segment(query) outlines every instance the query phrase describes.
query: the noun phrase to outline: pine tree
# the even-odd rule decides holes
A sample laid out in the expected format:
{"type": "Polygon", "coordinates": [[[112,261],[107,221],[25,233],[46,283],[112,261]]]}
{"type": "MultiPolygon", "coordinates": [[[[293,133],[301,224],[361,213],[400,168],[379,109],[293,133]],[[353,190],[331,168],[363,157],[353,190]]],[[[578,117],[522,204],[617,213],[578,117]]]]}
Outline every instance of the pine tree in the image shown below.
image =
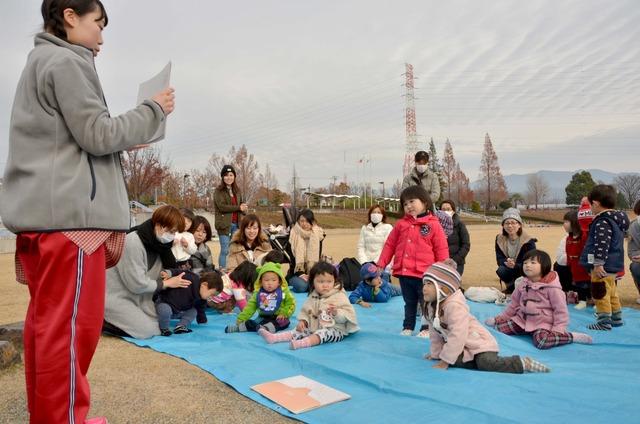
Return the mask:
{"type": "Polygon", "coordinates": [[[565,188],[566,196],[566,203],[569,205],[579,205],[583,196],[587,196],[596,184],[589,171],[580,171],[573,175],[569,183],[565,188]]]}

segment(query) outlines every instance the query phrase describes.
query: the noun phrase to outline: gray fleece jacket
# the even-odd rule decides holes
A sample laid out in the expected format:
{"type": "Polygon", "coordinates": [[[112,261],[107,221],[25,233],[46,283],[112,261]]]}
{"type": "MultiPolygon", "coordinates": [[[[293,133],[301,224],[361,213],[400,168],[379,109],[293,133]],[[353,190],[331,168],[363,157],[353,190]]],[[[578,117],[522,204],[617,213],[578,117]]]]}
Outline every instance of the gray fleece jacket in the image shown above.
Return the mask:
{"type": "Polygon", "coordinates": [[[162,286],[160,275],[162,264],[159,257],[150,266],[145,248],[136,231],[126,235],[123,255],[116,266],[107,270],[106,279],[105,320],[126,332],[134,338],[145,339],[160,334],[153,296],[162,286]]]}
{"type": "Polygon", "coordinates": [[[120,152],[150,139],[164,118],[163,110],[153,101],[147,100],[134,109],[116,117],[110,116],[94,64],[93,53],[89,49],[68,43],[49,33],[41,33],[35,36],[35,47],[30,53],[17,87],[10,123],[9,150],[0,200],[0,214],[6,227],[13,232],[94,229],[125,231],[129,229],[128,198],[120,161],[120,152]]]}
{"type": "Polygon", "coordinates": [[[629,240],[628,243],[628,255],[630,259],[635,256],[640,255],[640,219],[636,218],[631,224],[628,231],[629,240]]]}

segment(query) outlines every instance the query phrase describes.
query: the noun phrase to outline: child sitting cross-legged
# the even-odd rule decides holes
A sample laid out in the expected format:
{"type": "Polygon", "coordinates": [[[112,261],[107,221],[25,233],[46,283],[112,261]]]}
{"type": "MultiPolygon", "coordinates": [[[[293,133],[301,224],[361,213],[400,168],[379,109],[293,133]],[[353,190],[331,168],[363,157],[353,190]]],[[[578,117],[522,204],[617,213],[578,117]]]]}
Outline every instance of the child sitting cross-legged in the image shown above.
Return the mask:
{"type": "Polygon", "coordinates": [[[456,269],[455,261],[448,259],[443,262],[438,262],[430,266],[424,274],[423,279],[424,316],[429,323],[430,353],[424,358],[438,361],[432,368],[443,369],[451,367],[508,373],[541,372],[550,372],[549,368],[532,358],[516,356],[504,357],[498,356],[499,348],[495,339],[470,312],[464,296],[460,290],[461,278],[456,269]]]}
{"type": "Polygon", "coordinates": [[[225,333],[242,332],[255,332],[262,328],[271,333],[288,328],[290,323],[289,319],[295,311],[296,304],[295,299],[290,291],[286,280],[279,264],[271,262],[267,262],[257,269],[259,275],[255,281],[253,293],[246,306],[238,316],[236,325],[228,325],[225,329],[225,333]],[[259,320],[257,321],[251,319],[257,310],[259,315],[259,320]]]}
{"type": "Polygon", "coordinates": [[[527,334],[531,335],[536,349],[548,349],[553,347],[571,343],[592,344],[592,338],[588,334],[567,331],[569,316],[566,301],[566,297],[561,287],[557,273],[551,270],[551,259],[546,252],[534,249],[525,254],[523,264],[524,281],[513,291],[510,303],[503,313],[493,318],[488,318],[485,322],[488,326],[493,326],[502,333],[510,335],[527,334]]]}
{"type": "Polygon", "coordinates": [[[302,307],[297,317],[298,323],[296,330],[273,334],[261,328],[258,332],[268,343],[289,342],[292,350],[315,346],[321,344],[341,341],[347,336],[359,330],[355,311],[348,299],[338,279],[338,274],[336,268],[328,262],[320,261],[313,266],[309,273],[310,288],[311,292],[302,307]]]}
{"type": "Polygon", "coordinates": [[[372,306],[369,302],[382,303],[386,303],[391,297],[402,295],[400,287],[394,286],[388,280],[383,279],[379,270],[375,263],[371,262],[364,263],[360,270],[360,276],[361,280],[357,287],[353,290],[349,296],[349,301],[353,304],[358,304],[363,307],[368,308],[372,306]]]}
{"type": "Polygon", "coordinates": [[[169,323],[172,318],[180,320],[174,329],[173,334],[189,333],[193,331],[188,327],[196,317],[198,309],[204,309],[206,300],[222,291],[223,285],[220,273],[216,271],[202,273],[199,278],[195,273],[178,269],[161,271],[161,275],[164,280],[173,276],[179,276],[186,284],[175,288],[166,288],[158,292],[155,299],[155,306],[158,317],[159,328],[162,336],[169,336],[173,333],[169,329],[169,323]]]}

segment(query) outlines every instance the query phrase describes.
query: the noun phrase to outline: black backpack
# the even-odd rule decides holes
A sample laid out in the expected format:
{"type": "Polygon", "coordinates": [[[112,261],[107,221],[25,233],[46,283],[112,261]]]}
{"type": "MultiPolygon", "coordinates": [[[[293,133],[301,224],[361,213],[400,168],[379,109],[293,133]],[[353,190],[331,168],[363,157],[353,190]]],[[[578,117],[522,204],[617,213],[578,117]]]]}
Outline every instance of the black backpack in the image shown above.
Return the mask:
{"type": "Polygon", "coordinates": [[[338,269],[339,277],[342,283],[345,290],[350,291],[354,290],[360,282],[360,271],[361,265],[356,258],[350,257],[352,258],[343,258],[339,264],[338,269]]]}

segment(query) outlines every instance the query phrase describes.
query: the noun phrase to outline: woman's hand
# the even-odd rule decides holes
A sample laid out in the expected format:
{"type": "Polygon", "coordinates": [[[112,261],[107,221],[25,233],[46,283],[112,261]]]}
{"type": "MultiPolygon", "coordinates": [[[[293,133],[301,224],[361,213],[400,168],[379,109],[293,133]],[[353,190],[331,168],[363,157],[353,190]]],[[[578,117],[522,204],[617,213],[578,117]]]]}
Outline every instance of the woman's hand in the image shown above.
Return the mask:
{"type": "Polygon", "coordinates": [[[165,115],[166,116],[173,112],[175,104],[175,99],[174,90],[171,86],[153,96],[152,99],[154,101],[161,107],[165,115]]]}
{"type": "Polygon", "coordinates": [[[515,268],[516,264],[515,260],[512,258],[508,258],[506,262],[504,262],[505,266],[506,266],[511,269],[515,268]]]}
{"type": "Polygon", "coordinates": [[[301,332],[302,332],[306,329],[308,324],[307,323],[305,320],[300,320],[302,321],[299,321],[296,327],[296,331],[301,332]]]}
{"type": "Polygon", "coordinates": [[[169,278],[163,281],[163,288],[185,288],[190,286],[191,285],[191,281],[183,279],[182,277],[183,277],[185,273],[183,272],[178,275],[174,277],[169,278]]]}
{"type": "Polygon", "coordinates": [[[240,206],[240,211],[243,212],[247,212],[248,208],[248,205],[245,203],[241,203],[240,206]]]}
{"type": "Polygon", "coordinates": [[[187,239],[183,237],[180,240],[180,242],[183,248],[187,249],[189,244],[187,239]]]}
{"type": "Polygon", "coordinates": [[[359,301],[359,305],[365,308],[371,308],[372,306],[371,304],[365,301],[361,301],[360,303],[359,301]]]}

